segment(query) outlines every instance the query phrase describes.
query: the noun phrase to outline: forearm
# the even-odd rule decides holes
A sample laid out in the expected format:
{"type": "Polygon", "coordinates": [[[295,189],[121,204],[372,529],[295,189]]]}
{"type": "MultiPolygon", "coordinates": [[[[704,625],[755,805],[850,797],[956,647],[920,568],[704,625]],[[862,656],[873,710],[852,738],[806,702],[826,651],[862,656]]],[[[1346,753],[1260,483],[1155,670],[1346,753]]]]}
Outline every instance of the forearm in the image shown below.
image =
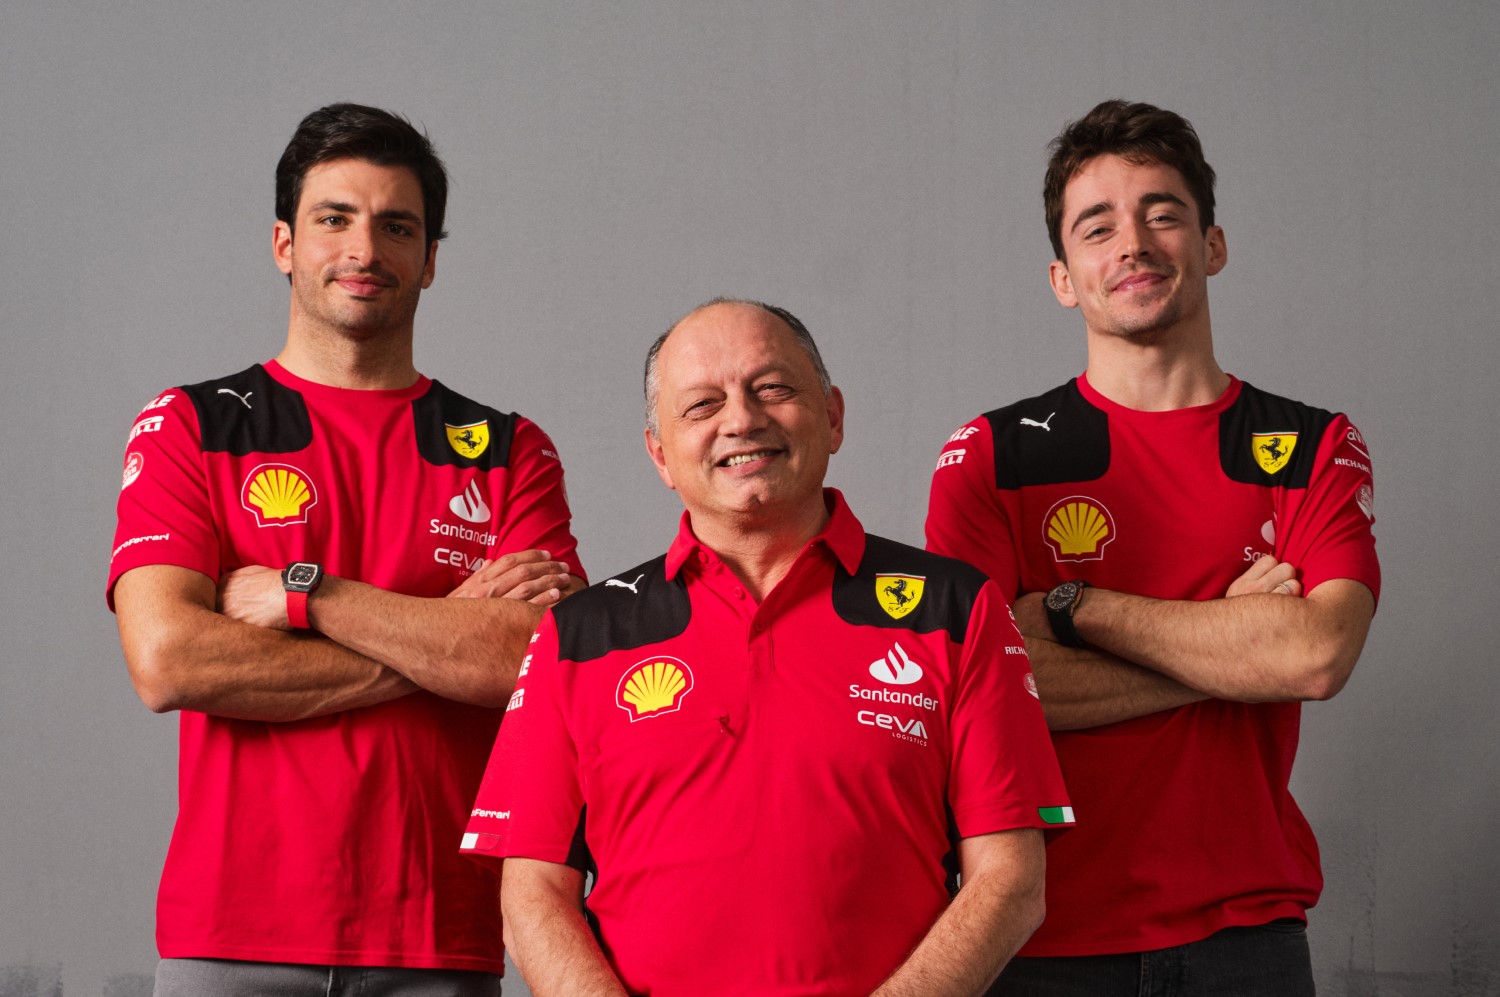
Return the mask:
{"type": "Polygon", "coordinates": [[[581,910],[582,878],[576,871],[532,860],[511,858],[504,863],[501,898],[506,949],[535,997],[627,997],[626,991],[609,966],[586,921],[581,910]]]}
{"type": "Polygon", "coordinates": [[[366,584],[330,576],[308,602],[309,621],[316,629],[338,643],[393,669],[423,688],[449,699],[492,707],[504,706],[513,690],[521,660],[543,609],[528,602],[502,598],[432,599],[397,594],[366,584]]]}
{"type": "Polygon", "coordinates": [[[291,721],[384,702],[408,694],[416,688],[410,681],[384,666],[325,639],[269,630],[229,619],[212,610],[213,582],[185,569],[155,566],[130,572],[117,584],[115,595],[122,645],[137,695],[154,711],[193,710],[242,720],[291,721]]]}
{"type": "Polygon", "coordinates": [[[901,966],[874,991],[871,997],[972,997],[983,993],[998,976],[1003,967],[1042,922],[1044,911],[1044,857],[1041,832],[1033,829],[1019,829],[959,842],[964,873],[958,894],[901,966]],[[982,846],[992,857],[978,868],[965,853],[982,846]]]}
{"type": "Polygon", "coordinates": [[[1160,600],[1105,590],[1089,590],[1073,619],[1079,634],[1086,643],[1145,667],[1213,697],[1238,701],[1291,701],[1329,698],[1342,688],[1362,648],[1374,600],[1366,586],[1344,579],[1324,583],[1305,598],[1273,594],[1253,594],[1203,601],[1160,600]]]}
{"type": "Polygon", "coordinates": [[[1086,729],[1121,722],[1204,700],[1210,697],[1160,673],[1096,649],[1067,647],[1042,637],[1029,636],[1026,643],[1048,728],[1055,731],[1086,729]]]}

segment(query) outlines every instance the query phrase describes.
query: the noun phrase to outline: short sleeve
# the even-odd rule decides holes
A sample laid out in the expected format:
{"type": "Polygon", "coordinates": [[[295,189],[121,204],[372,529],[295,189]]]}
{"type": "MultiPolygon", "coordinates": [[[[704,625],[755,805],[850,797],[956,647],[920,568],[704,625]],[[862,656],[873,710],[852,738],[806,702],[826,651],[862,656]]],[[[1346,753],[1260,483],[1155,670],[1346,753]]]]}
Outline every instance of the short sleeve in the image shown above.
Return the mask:
{"type": "Polygon", "coordinates": [[[507,857],[523,857],[563,864],[567,863],[584,803],[575,744],[566,722],[568,684],[561,675],[555,619],[549,611],[543,618],[522,663],[517,685],[507,707],[460,845],[461,852],[477,859],[498,861],[507,857]]]}
{"type": "Polygon", "coordinates": [[[1380,572],[1375,550],[1373,461],[1363,436],[1344,415],[1334,417],[1319,444],[1316,462],[1307,489],[1284,491],[1278,511],[1276,556],[1298,568],[1305,592],[1312,590],[1325,581],[1341,577],[1364,583],[1379,600],[1380,572]]]}
{"type": "Polygon", "coordinates": [[[568,563],[573,574],[585,578],[577,550],[577,542],[570,530],[570,515],[561,462],[555,445],[537,425],[522,417],[517,417],[510,454],[508,491],[503,522],[499,523],[494,543],[489,552],[490,558],[525,549],[546,549],[553,558],[568,563]]]}
{"type": "Polygon", "coordinates": [[[994,442],[989,421],[983,415],[953,433],[942,448],[932,477],[926,523],[926,549],[967,562],[993,579],[1008,600],[1019,594],[1020,569],[1012,543],[1008,517],[1000,502],[996,487],[994,442]]]}
{"type": "Polygon", "coordinates": [[[132,426],[127,439],[117,511],[117,523],[105,597],[113,610],[113,587],[121,575],[137,566],[167,564],[190,568],[217,580],[220,572],[220,545],[203,465],[200,431],[196,410],[183,391],[176,389],[160,394],[143,409],[132,426]]]}
{"type": "Polygon", "coordinates": [[[1020,827],[1059,827],[1073,824],[1073,814],[1039,701],[1024,642],[995,583],[985,583],[976,600],[962,647],[958,649],[957,693],[950,725],[953,740],[948,799],[961,837],[967,837],[1020,827]]]}

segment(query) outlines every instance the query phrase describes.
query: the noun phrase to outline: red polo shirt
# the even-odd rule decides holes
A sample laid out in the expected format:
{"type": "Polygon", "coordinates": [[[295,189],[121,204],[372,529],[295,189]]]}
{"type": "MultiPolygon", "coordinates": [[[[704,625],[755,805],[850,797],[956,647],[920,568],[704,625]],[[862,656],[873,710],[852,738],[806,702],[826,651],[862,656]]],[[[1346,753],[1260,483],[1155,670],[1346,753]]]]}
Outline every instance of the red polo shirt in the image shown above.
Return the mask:
{"type": "Polygon", "coordinates": [[[577,595],[544,618],[503,724],[464,838],[463,850],[479,858],[527,857],[557,863],[568,861],[580,823],[598,873],[589,903],[609,962],[631,993],[789,995],[867,993],[902,962],[950,901],[942,862],[957,837],[1072,822],[1020,637],[996,586],[965,564],[866,534],[836,491],[828,492],[832,518],[760,605],[691,531],[687,515],[668,554],[577,595]]]}

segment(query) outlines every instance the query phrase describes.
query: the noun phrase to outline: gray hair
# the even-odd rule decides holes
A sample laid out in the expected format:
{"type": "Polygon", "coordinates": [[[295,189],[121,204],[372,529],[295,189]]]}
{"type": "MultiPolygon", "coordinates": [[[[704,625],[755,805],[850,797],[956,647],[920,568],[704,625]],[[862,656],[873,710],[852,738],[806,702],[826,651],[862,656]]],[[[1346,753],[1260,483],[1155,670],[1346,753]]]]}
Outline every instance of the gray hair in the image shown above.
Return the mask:
{"type": "Polygon", "coordinates": [[[660,389],[660,376],[658,366],[659,353],[672,332],[687,318],[709,307],[725,304],[742,305],[757,308],[782,320],[792,331],[796,341],[812,362],[820,387],[825,395],[831,390],[832,382],[815,341],[803,322],[785,308],[753,299],[720,296],[698,305],[679,319],[654,341],[648,351],[644,372],[644,387],[646,426],[653,437],[659,437],[659,423],[657,413],[657,405],[660,389]]]}

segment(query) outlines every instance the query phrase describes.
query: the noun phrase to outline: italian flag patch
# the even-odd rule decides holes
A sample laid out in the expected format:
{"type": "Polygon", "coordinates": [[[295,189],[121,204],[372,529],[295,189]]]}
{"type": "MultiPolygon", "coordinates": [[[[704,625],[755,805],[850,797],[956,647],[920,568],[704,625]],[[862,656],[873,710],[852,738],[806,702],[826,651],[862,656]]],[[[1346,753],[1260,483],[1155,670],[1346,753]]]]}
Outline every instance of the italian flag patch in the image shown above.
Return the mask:
{"type": "Polygon", "coordinates": [[[1039,818],[1048,825],[1075,823],[1074,812],[1072,806],[1062,807],[1043,807],[1038,809],[1039,818]]]}

